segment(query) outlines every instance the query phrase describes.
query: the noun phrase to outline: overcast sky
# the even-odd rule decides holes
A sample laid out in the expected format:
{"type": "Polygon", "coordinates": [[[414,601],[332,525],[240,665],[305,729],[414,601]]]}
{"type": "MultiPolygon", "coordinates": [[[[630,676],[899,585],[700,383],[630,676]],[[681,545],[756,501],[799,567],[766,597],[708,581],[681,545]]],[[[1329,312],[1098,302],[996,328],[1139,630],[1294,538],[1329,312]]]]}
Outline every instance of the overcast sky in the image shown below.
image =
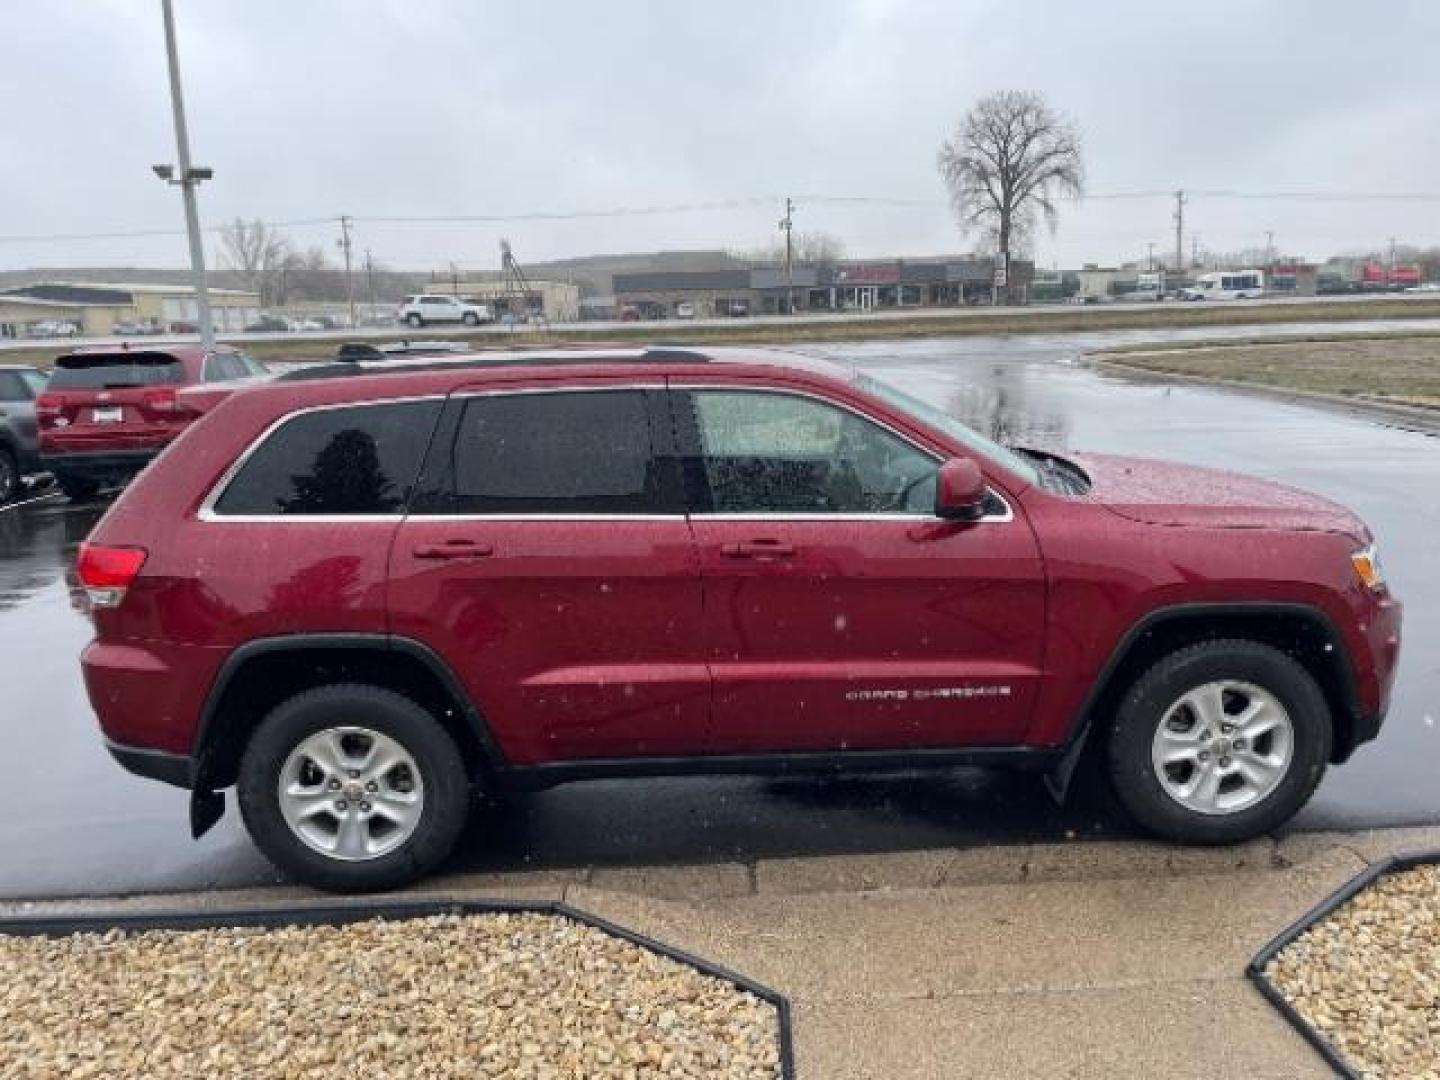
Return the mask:
{"type": "MultiPolygon", "coordinates": [[[[283,221],[355,215],[358,243],[395,268],[496,267],[499,237],[509,236],[521,261],[576,254],[700,247],[753,248],[771,240],[783,195],[798,196],[797,228],[834,232],[853,256],[968,251],[948,212],[935,164],[936,147],[975,98],[997,88],[1037,89],[1082,129],[1091,198],[1066,210],[1057,233],[1036,238],[1040,261],[1068,266],[1173,249],[1172,200],[1101,197],[1182,187],[1196,191],[1440,193],[1440,4],[1427,0],[1205,0],[1189,3],[844,0],[689,3],[610,0],[175,0],[194,157],[217,173],[200,191],[202,219],[209,225],[240,215],[283,221]],[[495,215],[721,203],[732,207],[612,218],[421,225],[368,221],[376,217],[495,215]],[[819,202],[802,196],[890,198],[919,205],[819,202]]],[[[174,159],[159,0],[4,0],[6,59],[0,67],[0,268],[89,264],[184,265],[182,238],[16,243],[10,237],[178,228],[182,221],[179,194],[150,175],[149,164],[174,159]]],[[[1281,251],[1310,257],[1401,240],[1440,245],[1440,201],[1243,199],[1195,195],[1187,221],[1209,250],[1263,248],[1268,228],[1281,251]]],[[[335,242],[334,222],[292,228],[297,243],[335,242]]]]}

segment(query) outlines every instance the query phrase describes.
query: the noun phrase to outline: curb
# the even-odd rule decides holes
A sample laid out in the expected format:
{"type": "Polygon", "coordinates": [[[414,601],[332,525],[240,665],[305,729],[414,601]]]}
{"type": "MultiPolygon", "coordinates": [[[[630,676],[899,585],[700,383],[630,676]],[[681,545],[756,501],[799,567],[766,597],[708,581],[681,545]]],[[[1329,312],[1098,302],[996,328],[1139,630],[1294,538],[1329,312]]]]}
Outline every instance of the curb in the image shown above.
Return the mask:
{"type": "Polygon", "coordinates": [[[566,919],[611,935],[730,984],[774,1006],[777,1014],[779,1068],[782,1080],[795,1080],[792,1010],[788,996],[722,966],[561,902],[531,903],[480,900],[466,901],[438,901],[360,902],[314,906],[290,906],[198,912],[167,911],[132,915],[0,916],[0,936],[57,936],[118,930],[129,932],[321,926],[341,926],[378,919],[398,921],[442,915],[538,914],[566,919]]]}
{"type": "Polygon", "coordinates": [[[1339,1075],[1349,1080],[1362,1080],[1361,1075],[1321,1032],[1297,1011],[1270,980],[1264,971],[1280,952],[1304,933],[1386,875],[1440,862],[1440,850],[1389,856],[1373,864],[1317,904],[1264,946],[1246,966],[1245,975],[1262,994],[1339,1075]]]}
{"type": "Polygon", "coordinates": [[[1094,368],[1149,378],[1156,381],[1170,381],[1194,384],[1199,386],[1239,391],[1269,397],[1289,403],[1327,406],[1337,410],[1404,425],[1409,429],[1429,434],[1440,433],[1440,408],[1401,404],[1295,388],[1287,388],[1234,379],[1221,379],[1185,373],[1152,369],[1111,359],[1101,352],[1086,355],[1087,362],[1094,368]]]}

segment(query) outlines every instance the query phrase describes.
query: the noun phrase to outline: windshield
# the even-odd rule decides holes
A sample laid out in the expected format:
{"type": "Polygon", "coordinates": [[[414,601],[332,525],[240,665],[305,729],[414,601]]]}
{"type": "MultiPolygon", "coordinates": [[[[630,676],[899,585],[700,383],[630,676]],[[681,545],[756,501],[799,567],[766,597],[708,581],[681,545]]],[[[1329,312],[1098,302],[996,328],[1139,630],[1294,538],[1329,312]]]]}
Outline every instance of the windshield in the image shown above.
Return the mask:
{"type": "Polygon", "coordinates": [[[46,387],[47,380],[45,376],[39,372],[33,371],[21,371],[21,379],[30,387],[32,393],[36,395],[40,394],[46,387]]]}
{"type": "Polygon", "coordinates": [[[955,438],[978,455],[998,464],[1032,484],[1039,484],[1039,471],[1030,463],[1013,451],[987,438],[941,409],[869,375],[857,375],[855,385],[873,394],[931,427],[955,438]]]}

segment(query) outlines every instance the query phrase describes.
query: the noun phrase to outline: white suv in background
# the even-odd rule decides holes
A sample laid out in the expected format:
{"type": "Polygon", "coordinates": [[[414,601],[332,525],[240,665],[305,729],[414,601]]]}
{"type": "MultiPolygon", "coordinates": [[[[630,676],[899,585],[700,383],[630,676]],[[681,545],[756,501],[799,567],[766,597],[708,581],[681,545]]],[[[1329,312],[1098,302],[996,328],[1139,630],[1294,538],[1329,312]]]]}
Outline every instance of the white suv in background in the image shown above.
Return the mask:
{"type": "Polygon", "coordinates": [[[396,314],[399,320],[413,327],[420,327],[430,323],[454,322],[472,326],[493,321],[493,314],[487,305],[474,303],[452,296],[436,294],[420,294],[405,297],[396,314]]]}

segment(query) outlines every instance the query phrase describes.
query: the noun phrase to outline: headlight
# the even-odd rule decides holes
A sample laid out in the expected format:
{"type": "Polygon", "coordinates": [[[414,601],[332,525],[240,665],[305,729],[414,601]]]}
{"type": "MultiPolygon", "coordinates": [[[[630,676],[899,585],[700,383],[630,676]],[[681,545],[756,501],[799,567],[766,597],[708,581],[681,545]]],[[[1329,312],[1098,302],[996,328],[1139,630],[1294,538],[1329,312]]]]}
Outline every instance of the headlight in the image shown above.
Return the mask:
{"type": "Polygon", "coordinates": [[[1358,577],[1366,588],[1373,590],[1380,590],[1386,585],[1375,544],[1373,543],[1368,546],[1352,553],[1351,560],[1358,577]]]}

